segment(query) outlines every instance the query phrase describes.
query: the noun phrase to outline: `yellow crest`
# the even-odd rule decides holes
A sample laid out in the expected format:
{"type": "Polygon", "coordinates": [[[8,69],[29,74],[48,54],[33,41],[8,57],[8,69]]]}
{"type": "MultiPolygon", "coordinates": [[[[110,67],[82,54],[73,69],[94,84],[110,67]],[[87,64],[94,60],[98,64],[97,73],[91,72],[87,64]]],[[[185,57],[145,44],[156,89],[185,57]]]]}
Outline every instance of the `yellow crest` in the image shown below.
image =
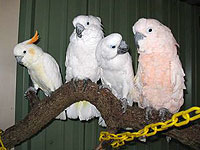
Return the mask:
{"type": "Polygon", "coordinates": [[[39,38],[39,36],[37,30],[36,30],[35,34],[32,38],[27,44],[32,44],[36,42],[39,38]]]}

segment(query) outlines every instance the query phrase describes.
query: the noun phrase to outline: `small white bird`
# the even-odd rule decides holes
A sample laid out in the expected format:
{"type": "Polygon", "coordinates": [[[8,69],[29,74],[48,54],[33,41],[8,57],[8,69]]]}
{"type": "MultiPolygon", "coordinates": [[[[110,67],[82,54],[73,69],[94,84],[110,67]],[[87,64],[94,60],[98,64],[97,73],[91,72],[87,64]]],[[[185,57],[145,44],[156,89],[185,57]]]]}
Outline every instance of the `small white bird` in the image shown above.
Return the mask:
{"type": "Polygon", "coordinates": [[[139,55],[140,54],[139,58],[139,62],[138,69],[135,80],[135,83],[139,90],[141,95],[140,99],[138,99],[139,105],[142,108],[147,108],[147,112],[153,108],[160,111],[161,118],[163,118],[167,109],[171,113],[177,113],[184,102],[183,95],[183,89],[185,89],[184,78],[185,75],[178,55],[177,54],[177,46],[179,46],[176,41],[172,34],[170,29],[162,24],[158,21],[154,19],[148,19],[142,18],[135,23],[133,27],[133,32],[135,36],[135,40],[137,47],[139,55]]]}
{"type": "MultiPolygon", "coordinates": [[[[101,19],[98,17],[81,15],[76,17],[75,17],[73,21],[74,30],[70,37],[70,42],[67,49],[66,56],[65,67],[66,65],[66,82],[68,82],[72,79],[78,80],[85,80],[89,79],[94,82],[96,83],[100,78],[100,72],[95,55],[96,47],[98,43],[103,37],[104,35],[102,30],[101,19]]],[[[88,102],[84,101],[85,102],[78,102],[73,104],[69,107],[67,109],[67,116],[70,118],[74,119],[78,118],[81,120],[88,120],[95,117],[99,117],[101,116],[99,111],[97,110],[95,106],[88,102]]]]}
{"type": "Polygon", "coordinates": [[[76,78],[81,80],[85,79],[89,79],[93,81],[93,82],[97,82],[99,79],[99,70],[95,56],[96,47],[98,43],[103,37],[104,36],[101,25],[101,19],[98,17],[81,15],[74,18],[73,23],[75,29],[74,30],[70,37],[70,42],[67,49],[66,56],[65,67],[66,65],[66,82],[69,82],[72,78],[76,78]]]}
{"type": "MultiPolygon", "coordinates": [[[[41,48],[34,44],[32,44],[38,40],[38,35],[37,30],[33,38],[25,41],[16,45],[14,48],[14,55],[18,63],[26,67],[33,83],[35,92],[39,89],[43,91],[46,96],[50,96],[51,92],[52,92],[59,88],[62,84],[62,80],[58,64],[52,56],[44,52],[41,48]]],[[[64,110],[57,118],[58,119],[59,119],[66,120],[66,115],[64,110]]]]}
{"type": "Polygon", "coordinates": [[[122,40],[122,36],[118,33],[114,33],[109,35],[100,41],[97,47],[96,53],[96,57],[99,65],[101,69],[101,78],[103,86],[108,86],[116,97],[122,101],[123,105],[123,109],[126,109],[127,105],[132,106],[134,100],[135,101],[136,101],[137,95],[138,93],[133,83],[134,78],[134,74],[132,64],[132,59],[129,53],[128,52],[128,45],[122,40]]]}

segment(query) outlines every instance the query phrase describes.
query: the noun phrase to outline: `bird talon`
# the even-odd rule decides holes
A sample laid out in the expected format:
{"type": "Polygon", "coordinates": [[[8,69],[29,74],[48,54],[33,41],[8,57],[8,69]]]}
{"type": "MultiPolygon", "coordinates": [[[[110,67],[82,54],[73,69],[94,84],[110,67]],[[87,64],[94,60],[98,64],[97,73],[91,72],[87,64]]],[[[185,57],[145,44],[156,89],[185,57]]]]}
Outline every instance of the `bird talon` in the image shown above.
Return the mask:
{"type": "Polygon", "coordinates": [[[37,91],[34,87],[29,87],[24,94],[24,97],[29,101],[30,109],[31,109],[37,105],[39,101],[38,102],[37,91]],[[34,95],[34,98],[32,97],[33,95],[29,94],[31,93],[35,94],[34,95]]]}
{"type": "Polygon", "coordinates": [[[28,93],[31,91],[32,92],[36,95],[37,94],[37,90],[33,87],[30,87],[25,91],[24,96],[26,99],[28,97],[28,93]]]}
{"type": "Polygon", "coordinates": [[[77,82],[78,80],[78,78],[73,78],[72,81],[74,89],[74,91],[75,93],[78,86],[77,82]]]}
{"type": "Polygon", "coordinates": [[[169,113],[168,109],[164,108],[161,108],[159,111],[159,117],[160,117],[162,122],[164,122],[166,119],[166,115],[168,111],[169,113]]]}
{"type": "Polygon", "coordinates": [[[86,88],[87,87],[89,78],[85,78],[87,79],[83,79],[83,87],[82,92],[85,92],[86,88]]]}
{"type": "Polygon", "coordinates": [[[145,114],[145,118],[148,122],[150,119],[150,118],[154,118],[152,116],[152,112],[153,108],[151,107],[147,107],[146,110],[145,114]]]}
{"type": "Polygon", "coordinates": [[[125,113],[127,109],[128,103],[127,99],[126,98],[122,98],[121,100],[122,104],[123,113],[125,113]]]}

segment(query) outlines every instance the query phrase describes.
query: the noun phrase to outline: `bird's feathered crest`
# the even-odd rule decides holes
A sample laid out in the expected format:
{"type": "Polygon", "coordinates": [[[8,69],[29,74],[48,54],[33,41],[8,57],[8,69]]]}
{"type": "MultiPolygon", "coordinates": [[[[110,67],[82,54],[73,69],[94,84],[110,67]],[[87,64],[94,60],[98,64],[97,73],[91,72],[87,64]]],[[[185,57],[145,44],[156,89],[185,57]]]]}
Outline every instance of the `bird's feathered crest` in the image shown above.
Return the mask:
{"type": "Polygon", "coordinates": [[[32,44],[36,42],[39,38],[39,36],[37,30],[36,30],[35,34],[31,39],[27,41],[27,44],[32,44]]]}

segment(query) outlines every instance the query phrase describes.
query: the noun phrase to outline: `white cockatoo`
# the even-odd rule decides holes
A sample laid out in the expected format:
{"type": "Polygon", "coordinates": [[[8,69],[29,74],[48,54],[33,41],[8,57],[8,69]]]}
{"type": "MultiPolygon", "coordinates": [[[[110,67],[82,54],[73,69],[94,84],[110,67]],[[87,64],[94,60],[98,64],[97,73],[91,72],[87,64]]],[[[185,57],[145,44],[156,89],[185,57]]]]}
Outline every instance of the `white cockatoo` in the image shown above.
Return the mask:
{"type": "MultiPolygon", "coordinates": [[[[104,35],[102,30],[101,19],[98,17],[81,15],[76,17],[75,17],[73,21],[74,30],[70,37],[70,42],[67,49],[66,56],[65,67],[66,65],[66,82],[68,82],[72,79],[78,80],[85,80],[89,79],[95,83],[99,80],[100,76],[100,72],[95,55],[96,47],[98,43],[103,37],[104,35]]],[[[94,117],[100,117],[100,113],[96,108],[95,106],[90,103],[85,101],[81,101],[73,104],[69,107],[67,109],[67,116],[72,119],[74,119],[78,118],[81,120],[86,120],[86,121],[94,117]]]]}
{"type": "Polygon", "coordinates": [[[147,108],[147,120],[148,118],[148,114],[151,114],[150,111],[153,108],[159,110],[161,118],[163,118],[166,111],[173,113],[177,113],[184,102],[183,95],[183,89],[185,89],[184,78],[185,75],[178,55],[177,54],[177,47],[179,47],[169,28],[162,24],[158,21],[154,19],[150,19],[140,18],[134,25],[132,29],[135,37],[135,41],[139,55],[139,61],[138,70],[135,79],[135,84],[140,92],[140,97],[138,100],[139,106],[142,108],[147,108]]]}
{"type": "Polygon", "coordinates": [[[126,109],[127,104],[132,107],[133,101],[136,101],[137,95],[137,91],[133,83],[134,81],[134,74],[132,64],[132,59],[129,53],[128,52],[128,45],[122,40],[122,36],[120,34],[116,33],[112,33],[104,38],[100,41],[97,47],[96,54],[97,62],[101,69],[101,77],[102,85],[109,88],[116,97],[122,101],[123,109],[126,109]]]}
{"type": "MultiPolygon", "coordinates": [[[[62,80],[58,64],[57,63],[53,57],[47,53],[44,52],[41,48],[34,44],[32,44],[38,40],[38,35],[37,30],[33,38],[25,41],[16,45],[14,48],[14,55],[18,63],[26,67],[33,83],[34,87],[34,89],[32,88],[36,93],[39,88],[43,91],[46,96],[50,96],[51,92],[52,92],[59,88],[62,84],[62,80]]],[[[66,120],[66,115],[64,110],[58,117],[57,115],[57,119],[66,120]]]]}

